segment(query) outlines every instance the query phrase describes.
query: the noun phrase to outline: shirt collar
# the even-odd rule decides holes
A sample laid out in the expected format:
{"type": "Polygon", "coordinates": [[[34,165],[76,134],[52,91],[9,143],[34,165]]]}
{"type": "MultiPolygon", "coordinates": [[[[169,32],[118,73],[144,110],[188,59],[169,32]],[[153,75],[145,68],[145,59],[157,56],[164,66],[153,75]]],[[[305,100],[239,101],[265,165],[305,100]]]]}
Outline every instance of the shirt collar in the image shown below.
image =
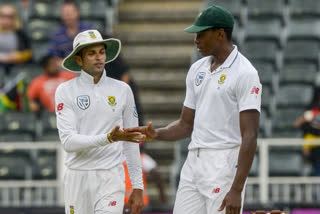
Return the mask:
{"type": "Polygon", "coordinates": [[[225,68],[230,68],[231,66],[234,62],[237,57],[238,53],[238,49],[236,45],[233,45],[233,47],[234,47],[232,51],[221,66],[220,67],[224,69],[225,68]]]}
{"type": "MultiPolygon", "coordinates": [[[[94,80],[93,76],[92,76],[86,72],[82,70],[81,69],[80,80],[84,82],[85,83],[94,85],[92,84],[94,84],[94,80]]],[[[96,84],[98,84],[104,80],[106,78],[105,69],[104,69],[101,77],[98,83],[96,84]]]]}
{"type": "MultiPolygon", "coordinates": [[[[221,71],[226,68],[230,68],[231,66],[234,62],[237,57],[238,53],[238,49],[236,45],[233,45],[233,47],[234,47],[232,51],[226,59],[222,65],[221,65],[213,72],[211,73],[216,73],[221,71]]],[[[212,60],[212,57],[210,57],[208,63],[208,67],[210,72],[212,60]]]]}

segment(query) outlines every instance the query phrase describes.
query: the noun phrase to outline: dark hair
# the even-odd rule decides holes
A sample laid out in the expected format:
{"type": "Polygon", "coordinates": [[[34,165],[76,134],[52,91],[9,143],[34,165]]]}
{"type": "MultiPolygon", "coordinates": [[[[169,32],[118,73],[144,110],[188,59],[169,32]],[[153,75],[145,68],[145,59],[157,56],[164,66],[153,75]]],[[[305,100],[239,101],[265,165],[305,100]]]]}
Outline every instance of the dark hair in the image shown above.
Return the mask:
{"type": "Polygon", "coordinates": [[[80,56],[82,59],[82,52],[83,48],[79,50],[75,55],[76,56],[80,56]]]}
{"type": "Polygon", "coordinates": [[[69,4],[73,4],[79,11],[79,7],[76,1],[72,0],[64,0],[63,5],[69,4]]]}
{"type": "Polygon", "coordinates": [[[51,54],[47,55],[46,55],[40,59],[39,63],[42,68],[46,68],[48,66],[49,62],[52,58],[56,58],[56,56],[54,55],[49,55],[51,54]]]}
{"type": "Polygon", "coordinates": [[[225,34],[226,32],[227,40],[230,42],[232,40],[232,36],[233,28],[224,28],[225,34]]]}
{"type": "Polygon", "coordinates": [[[233,28],[223,28],[215,27],[211,29],[216,30],[223,29],[226,34],[227,40],[230,42],[232,40],[232,36],[233,28]]]}

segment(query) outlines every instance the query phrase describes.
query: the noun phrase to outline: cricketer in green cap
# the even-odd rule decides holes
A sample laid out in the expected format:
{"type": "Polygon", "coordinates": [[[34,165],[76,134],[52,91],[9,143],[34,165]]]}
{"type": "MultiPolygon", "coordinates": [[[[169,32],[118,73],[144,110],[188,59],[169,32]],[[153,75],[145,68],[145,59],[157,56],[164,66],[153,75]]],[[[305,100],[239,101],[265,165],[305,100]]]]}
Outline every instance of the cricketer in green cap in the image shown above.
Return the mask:
{"type": "Polygon", "coordinates": [[[214,5],[214,6],[209,7],[201,11],[197,18],[195,20],[193,24],[189,27],[184,29],[185,32],[191,33],[195,33],[206,30],[206,29],[215,28],[228,28],[233,29],[234,23],[234,19],[231,13],[222,7],[214,5]]]}

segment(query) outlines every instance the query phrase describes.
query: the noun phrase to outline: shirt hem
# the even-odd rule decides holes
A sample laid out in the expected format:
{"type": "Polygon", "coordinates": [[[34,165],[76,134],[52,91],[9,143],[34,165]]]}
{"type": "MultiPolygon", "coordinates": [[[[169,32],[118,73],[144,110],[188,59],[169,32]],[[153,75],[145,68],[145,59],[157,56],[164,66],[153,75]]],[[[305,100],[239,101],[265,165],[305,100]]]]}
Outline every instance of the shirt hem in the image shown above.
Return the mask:
{"type": "Polygon", "coordinates": [[[240,112],[247,110],[257,110],[258,112],[262,111],[259,109],[262,109],[254,105],[247,105],[249,106],[245,106],[239,109],[239,113],[240,112]]]}
{"type": "Polygon", "coordinates": [[[185,108],[186,107],[194,110],[196,108],[194,106],[187,104],[189,103],[184,103],[185,108]]]}

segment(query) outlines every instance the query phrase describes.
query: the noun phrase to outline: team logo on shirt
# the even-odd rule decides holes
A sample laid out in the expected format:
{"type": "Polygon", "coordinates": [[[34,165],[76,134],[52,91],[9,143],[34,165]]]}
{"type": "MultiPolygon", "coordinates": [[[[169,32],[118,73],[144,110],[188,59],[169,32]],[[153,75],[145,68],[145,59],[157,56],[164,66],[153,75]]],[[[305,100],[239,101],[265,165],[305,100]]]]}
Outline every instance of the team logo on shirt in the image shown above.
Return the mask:
{"type": "Polygon", "coordinates": [[[218,79],[218,84],[221,84],[219,85],[224,84],[224,82],[227,76],[225,74],[221,74],[219,81],[218,79]]]}
{"type": "Polygon", "coordinates": [[[108,96],[108,103],[111,107],[115,107],[117,104],[115,96],[108,96]]]}
{"type": "Polygon", "coordinates": [[[90,106],[90,99],[88,95],[80,95],[82,96],[78,96],[77,99],[77,104],[80,109],[85,110],[90,106]]]}
{"type": "Polygon", "coordinates": [[[74,206],[72,205],[70,205],[70,214],[74,214],[74,206]]]}
{"type": "Polygon", "coordinates": [[[258,87],[254,86],[251,90],[251,94],[258,94],[260,89],[258,87]]]}
{"type": "Polygon", "coordinates": [[[117,201],[110,201],[108,205],[109,206],[116,206],[117,205],[117,201]]]}
{"type": "Polygon", "coordinates": [[[137,108],[135,107],[134,106],[133,116],[137,118],[138,118],[137,108]]]}
{"type": "Polygon", "coordinates": [[[203,81],[206,75],[206,73],[204,72],[198,72],[196,76],[195,82],[196,86],[199,86],[203,81]]]}
{"type": "Polygon", "coordinates": [[[212,193],[219,193],[220,192],[220,188],[214,188],[212,191],[212,193]]]}
{"type": "Polygon", "coordinates": [[[93,39],[96,39],[96,37],[94,33],[95,32],[90,31],[89,33],[88,31],[89,36],[93,39]]]}

